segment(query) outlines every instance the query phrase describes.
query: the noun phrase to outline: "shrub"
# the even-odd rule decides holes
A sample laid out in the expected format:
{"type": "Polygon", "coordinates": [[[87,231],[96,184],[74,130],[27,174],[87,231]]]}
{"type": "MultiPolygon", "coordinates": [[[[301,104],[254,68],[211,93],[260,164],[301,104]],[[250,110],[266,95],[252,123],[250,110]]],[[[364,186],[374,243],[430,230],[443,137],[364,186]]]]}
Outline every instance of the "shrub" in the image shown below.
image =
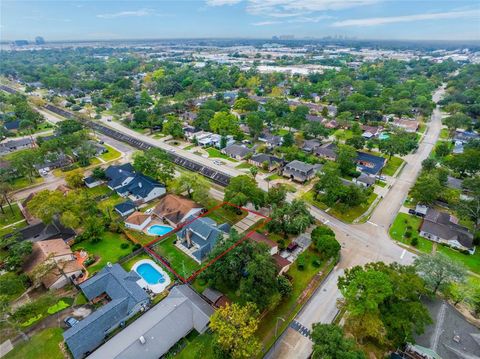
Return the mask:
{"type": "Polygon", "coordinates": [[[410,231],[406,231],[404,235],[405,238],[411,238],[412,234],[412,232],[410,231]]]}
{"type": "Polygon", "coordinates": [[[285,239],[281,238],[283,239],[278,240],[278,246],[280,250],[284,250],[286,247],[286,243],[285,239]]]}
{"type": "Polygon", "coordinates": [[[84,266],[87,267],[94,263],[96,260],[94,256],[89,256],[85,262],[84,261],[84,266]]]}
{"type": "Polygon", "coordinates": [[[120,248],[123,249],[127,249],[129,246],[129,244],[127,243],[121,243],[120,248]]]}
{"type": "Polygon", "coordinates": [[[413,237],[411,241],[411,245],[415,247],[418,245],[419,241],[417,237],[413,237]]]}
{"type": "Polygon", "coordinates": [[[317,268],[321,266],[321,261],[319,259],[315,259],[314,261],[313,259],[312,265],[317,268]]]}
{"type": "Polygon", "coordinates": [[[297,268],[301,271],[303,271],[305,268],[305,261],[303,257],[299,257],[297,260],[297,268]]]}
{"type": "Polygon", "coordinates": [[[137,244],[134,244],[132,248],[132,252],[133,252],[141,248],[141,245],[139,243],[135,243],[137,244]]]}

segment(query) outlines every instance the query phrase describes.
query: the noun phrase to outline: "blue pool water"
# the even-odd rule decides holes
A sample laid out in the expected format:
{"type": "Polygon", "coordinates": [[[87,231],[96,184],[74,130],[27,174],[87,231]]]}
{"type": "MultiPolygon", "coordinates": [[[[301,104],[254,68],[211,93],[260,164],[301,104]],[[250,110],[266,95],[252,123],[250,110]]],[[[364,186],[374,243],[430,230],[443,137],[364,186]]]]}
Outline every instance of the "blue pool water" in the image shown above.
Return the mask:
{"type": "Polygon", "coordinates": [[[389,138],[390,137],[388,133],[382,133],[379,135],[379,139],[381,140],[385,140],[389,138]]]}
{"type": "Polygon", "coordinates": [[[163,275],[154,268],[151,264],[147,263],[143,263],[136,268],[136,271],[148,284],[153,285],[166,282],[165,281],[165,279],[163,275]]]}
{"type": "Polygon", "coordinates": [[[162,236],[172,231],[173,228],[169,226],[159,225],[153,225],[148,228],[147,232],[152,235],[162,236]]]}

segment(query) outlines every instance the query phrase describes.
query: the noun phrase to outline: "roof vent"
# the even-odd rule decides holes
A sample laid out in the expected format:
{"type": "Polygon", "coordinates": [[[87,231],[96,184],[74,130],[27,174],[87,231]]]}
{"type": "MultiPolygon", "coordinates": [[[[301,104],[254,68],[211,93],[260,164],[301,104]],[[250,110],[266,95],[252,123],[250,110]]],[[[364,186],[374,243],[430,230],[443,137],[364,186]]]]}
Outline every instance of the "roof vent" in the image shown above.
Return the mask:
{"type": "Polygon", "coordinates": [[[143,346],[146,342],[146,338],[145,340],[144,336],[140,336],[139,339],[140,342],[143,346]]]}

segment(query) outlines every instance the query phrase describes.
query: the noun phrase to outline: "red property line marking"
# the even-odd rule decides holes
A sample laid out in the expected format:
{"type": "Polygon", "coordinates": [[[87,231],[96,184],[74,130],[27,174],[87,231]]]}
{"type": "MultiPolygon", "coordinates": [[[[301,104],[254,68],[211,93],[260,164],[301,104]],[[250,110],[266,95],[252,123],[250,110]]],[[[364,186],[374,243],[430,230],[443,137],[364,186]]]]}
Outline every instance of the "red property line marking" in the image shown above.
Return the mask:
{"type": "Polygon", "coordinates": [[[204,213],[178,226],[172,231],[162,236],[158,237],[144,246],[147,251],[156,258],[169,270],[178,278],[183,282],[187,283],[191,281],[206,269],[229,252],[239,245],[253,234],[257,230],[265,226],[269,222],[271,221],[271,218],[260,213],[228,202],[223,202],[211,208],[204,213]],[[241,238],[239,240],[216,257],[211,260],[201,268],[194,272],[191,276],[186,279],[180,275],[161,257],[150,247],[156,244],[181,230],[185,226],[202,217],[204,217],[218,209],[223,207],[226,205],[231,206],[239,209],[262,217],[265,221],[256,226],[249,232],[241,238]]]}

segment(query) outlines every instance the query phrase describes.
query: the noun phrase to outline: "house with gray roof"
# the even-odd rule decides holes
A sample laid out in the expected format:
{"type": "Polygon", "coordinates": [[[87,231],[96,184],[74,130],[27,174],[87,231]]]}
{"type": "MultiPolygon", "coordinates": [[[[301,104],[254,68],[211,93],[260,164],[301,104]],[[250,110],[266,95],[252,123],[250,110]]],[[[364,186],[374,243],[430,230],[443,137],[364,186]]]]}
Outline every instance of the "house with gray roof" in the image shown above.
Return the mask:
{"type": "Polygon", "coordinates": [[[471,254],[475,253],[475,247],[473,243],[473,235],[468,230],[468,229],[458,224],[458,219],[448,213],[439,211],[429,207],[420,228],[420,234],[421,236],[438,243],[444,243],[454,248],[467,251],[471,254]]]}
{"type": "Polygon", "coordinates": [[[277,168],[281,167],[284,162],[284,160],[282,159],[268,154],[260,153],[254,155],[250,158],[248,162],[253,165],[263,168],[264,164],[267,164],[269,172],[277,168]]]}
{"type": "Polygon", "coordinates": [[[127,163],[122,165],[113,165],[108,167],[105,172],[106,176],[109,180],[107,184],[109,188],[116,191],[120,196],[129,198],[136,203],[146,203],[165,194],[166,190],[165,185],[158,182],[152,178],[136,172],[131,164],[127,163]]]}
{"type": "Polygon", "coordinates": [[[186,220],[187,225],[184,226],[177,234],[178,237],[181,243],[185,248],[185,252],[198,262],[200,263],[210,252],[218,241],[222,239],[230,230],[230,226],[226,223],[218,226],[216,222],[212,219],[207,217],[202,217],[196,218],[193,216],[186,220]]]}
{"type": "Polygon", "coordinates": [[[311,139],[309,140],[305,140],[303,144],[302,150],[308,153],[311,153],[316,149],[321,146],[321,141],[320,141],[317,139],[311,139]]]}
{"type": "Polygon", "coordinates": [[[322,167],[322,165],[318,164],[313,165],[309,164],[296,160],[286,164],[283,170],[283,176],[291,179],[295,181],[303,183],[313,178],[316,174],[322,167]]]}
{"type": "Polygon", "coordinates": [[[83,358],[89,354],[96,348],[103,343],[107,334],[114,330],[122,323],[134,315],[138,312],[147,308],[150,302],[148,295],[136,282],[142,278],[134,271],[127,272],[118,264],[109,264],[98,273],[86,281],[80,284],[80,288],[89,301],[96,302],[106,300],[109,302],[104,305],[63,333],[63,336],[70,351],[75,359],[79,359],[83,358]]]}
{"type": "Polygon", "coordinates": [[[230,157],[235,159],[240,160],[244,159],[248,154],[252,153],[251,149],[245,146],[237,144],[232,144],[228,146],[221,150],[222,153],[230,157]]]}
{"type": "Polygon", "coordinates": [[[180,285],[173,288],[168,296],[123,330],[91,354],[88,359],[157,359],[161,357],[182,338],[194,329],[200,333],[204,333],[215,310],[187,285],[180,285]]]}

